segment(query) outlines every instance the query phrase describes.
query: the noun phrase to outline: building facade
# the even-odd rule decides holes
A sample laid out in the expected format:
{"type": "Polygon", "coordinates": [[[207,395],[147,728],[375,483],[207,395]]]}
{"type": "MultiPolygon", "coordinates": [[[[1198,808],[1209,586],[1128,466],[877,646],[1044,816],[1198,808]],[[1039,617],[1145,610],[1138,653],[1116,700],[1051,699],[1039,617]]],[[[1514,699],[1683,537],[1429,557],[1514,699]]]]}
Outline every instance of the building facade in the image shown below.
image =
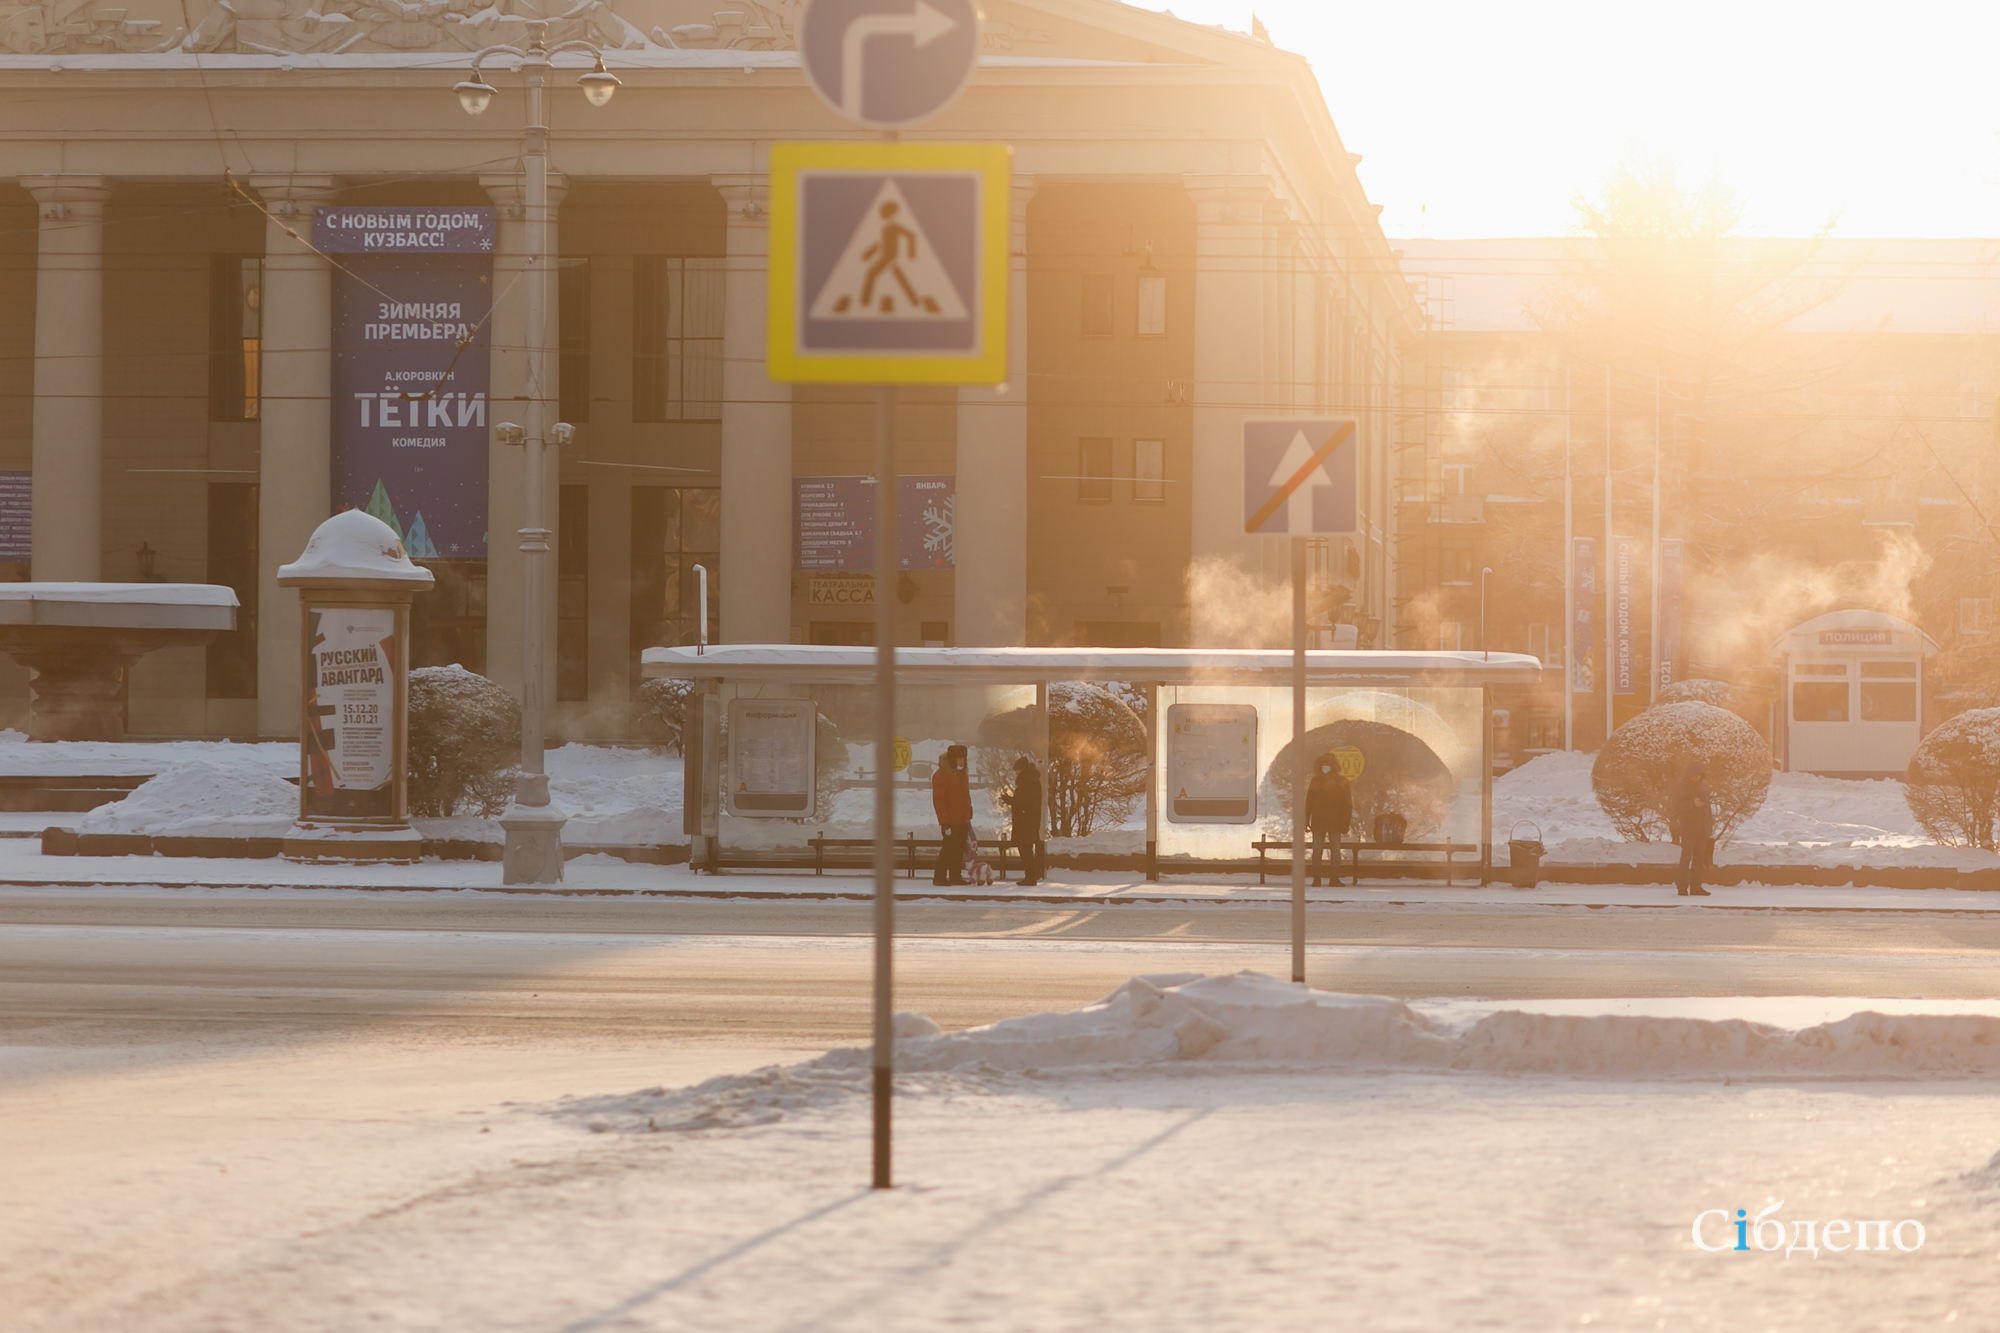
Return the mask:
{"type": "MultiPolygon", "coordinates": [[[[715,11],[689,0],[623,0],[562,9],[548,36],[597,43],[623,85],[607,108],[589,107],[564,70],[551,83],[553,250],[546,328],[527,327],[521,79],[492,62],[493,106],[469,118],[451,93],[476,48],[523,39],[535,8],[440,1],[388,12],[359,3],[137,4],[119,12],[0,0],[0,504],[15,578],[222,582],[239,592],[239,630],[204,650],[161,650],[131,671],[127,711],[135,735],[284,736],[298,729],[297,602],[274,578],[329,510],[363,500],[338,493],[342,319],[370,270],[312,239],[316,208],[493,210],[489,322],[457,356],[485,357],[485,425],[517,420],[531,395],[574,429],[543,497],[556,534],[549,626],[552,731],[564,737],[621,737],[641,648],[695,639],[694,567],[712,575],[711,638],[736,642],[870,642],[874,592],[865,576],[798,567],[799,486],[868,473],[874,416],[870,391],[773,383],[764,372],[768,152],[772,141],[864,137],[818,103],[795,63],[792,0],[715,11]]],[[[912,139],[1007,141],[1014,149],[1011,377],[999,388],[904,392],[901,471],[931,480],[951,558],[905,573],[895,589],[902,643],[1214,646],[1285,640],[1282,545],[1242,535],[1238,437],[1244,418],[1311,413],[1361,420],[1362,532],[1316,543],[1313,572],[1320,615],[1383,647],[1395,585],[1393,391],[1418,313],[1306,63],[1259,40],[1103,0],[995,0],[986,6],[980,66],[966,95],[912,139]]],[[[393,494],[379,502],[439,581],[415,614],[414,661],[462,663],[514,688],[520,679],[522,458],[496,437],[486,446],[484,554],[429,550],[393,494]]],[[[0,663],[0,712],[25,712],[26,673],[0,663]]]]}
{"type": "MultiPolygon", "coordinates": [[[[1393,638],[1399,648],[1486,648],[1533,653],[1552,667],[1538,687],[1503,691],[1500,745],[1513,762],[1565,744],[1590,751],[1669,683],[1694,678],[1735,684],[1741,713],[1769,737],[1781,762],[1790,724],[1824,725],[1830,715],[1810,688],[1801,693],[1781,665],[1797,628],[1831,612],[1866,613],[1911,626],[1937,654],[1924,662],[1922,697],[1879,718],[1928,728],[1959,710],[2000,700],[2000,651],[1992,611],[2000,581],[2000,478],[1995,462],[2000,242],[1985,240],[1728,241],[1717,258],[1745,276],[1746,305],[1765,315],[1728,324],[1703,379],[1633,354],[1602,356],[1618,329],[1582,336],[1560,316],[1591,260],[1572,239],[1502,238],[1395,242],[1426,311],[1426,334],[1407,350],[1397,416],[1399,580],[1393,638]]],[[[1839,722],[1872,721],[1870,700],[1902,691],[1857,689],[1839,722]]]]}

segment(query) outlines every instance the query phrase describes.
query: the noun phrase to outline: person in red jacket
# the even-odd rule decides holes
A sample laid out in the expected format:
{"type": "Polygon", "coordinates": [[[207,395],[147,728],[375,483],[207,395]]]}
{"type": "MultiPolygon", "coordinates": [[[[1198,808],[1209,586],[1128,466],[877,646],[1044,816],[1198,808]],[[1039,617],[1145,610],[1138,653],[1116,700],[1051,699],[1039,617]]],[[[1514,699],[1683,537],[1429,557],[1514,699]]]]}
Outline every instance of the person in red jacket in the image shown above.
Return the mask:
{"type": "Polygon", "coordinates": [[[946,750],[932,780],[933,807],[942,832],[942,843],[933,878],[934,885],[962,885],[967,883],[964,873],[966,842],[972,820],[972,810],[967,769],[967,748],[961,745],[953,745],[946,750]]]}

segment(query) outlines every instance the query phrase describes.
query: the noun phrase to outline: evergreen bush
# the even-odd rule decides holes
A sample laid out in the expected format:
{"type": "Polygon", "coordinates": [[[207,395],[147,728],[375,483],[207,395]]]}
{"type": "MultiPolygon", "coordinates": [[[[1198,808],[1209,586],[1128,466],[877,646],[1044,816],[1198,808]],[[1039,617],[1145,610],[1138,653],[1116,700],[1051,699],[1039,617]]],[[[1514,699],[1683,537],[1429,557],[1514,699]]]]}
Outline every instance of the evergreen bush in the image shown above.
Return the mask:
{"type": "Polygon", "coordinates": [[[408,757],[410,812],[417,817],[446,817],[459,814],[491,816],[501,813],[514,789],[522,739],[521,705],[507,690],[457,664],[451,666],[418,668],[410,672],[408,757]]]}

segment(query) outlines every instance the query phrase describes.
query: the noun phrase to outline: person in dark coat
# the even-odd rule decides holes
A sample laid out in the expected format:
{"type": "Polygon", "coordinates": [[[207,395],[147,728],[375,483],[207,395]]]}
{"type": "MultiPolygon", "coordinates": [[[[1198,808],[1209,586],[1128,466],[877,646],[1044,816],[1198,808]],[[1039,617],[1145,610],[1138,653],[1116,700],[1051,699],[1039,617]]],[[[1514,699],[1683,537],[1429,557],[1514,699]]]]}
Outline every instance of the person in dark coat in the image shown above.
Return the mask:
{"type": "Polygon", "coordinates": [[[1690,760],[1670,792],[1669,817],[1675,841],[1682,847],[1676,878],[1678,896],[1710,896],[1701,882],[1704,870],[1710,867],[1714,835],[1714,816],[1712,795],[1706,781],[1706,765],[1700,758],[1690,760]]]}
{"type": "Polygon", "coordinates": [[[1353,796],[1351,783],[1341,770],[1337,758],[1329,752],[1316,760],[1306,799],[1307,830],[1312,846],[1311,863],[1315,886],[1325,883],[1321,873],[1321,860],[1330,842],[1332,847],[1332,874],[1337,883],[1340,872],[1340,841],[1349,831],[1352,815],[1353,796]]]}
{"type": "Polygon", "coordinates": [[[1036,885],[1044,871],[1044,849],[1042,841],[1043,787],[1039,770],[1030,758],[1024,756],[1016,759],[1013,791],[1000,798],[1011,809],[1011,837],[1023,866],[1022,885],[1036,885]]]}
{"type": "Polygon", "coordinates": [[[942,843],[933,878],[934,885],[963,885],[968,882],[964,873],[966,842],[972,820],[966,746],[954,745],[946,750],[932,780],[932,794],[934,811],[941,829],[942,843]]]}

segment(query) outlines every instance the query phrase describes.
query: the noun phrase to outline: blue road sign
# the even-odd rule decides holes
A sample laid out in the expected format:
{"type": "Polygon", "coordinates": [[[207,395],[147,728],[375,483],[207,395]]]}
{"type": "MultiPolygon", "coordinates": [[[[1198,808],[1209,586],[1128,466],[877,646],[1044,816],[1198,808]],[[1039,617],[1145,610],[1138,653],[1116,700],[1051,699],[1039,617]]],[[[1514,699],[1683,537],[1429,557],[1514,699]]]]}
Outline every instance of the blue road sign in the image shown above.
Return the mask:
{"type": "Polygon", "coordinates": [[[898,128],[921,122],[953,102],[969,80],[978,54],[980,18],[973,0],[809,0],[797,26],[799,55],[809,82],[830,107],[850,120],[876,128],[898,128]]]}
{"type": "Polygon", "coordinates": [[[1305,536],[1358,532],[1358,422],[1352,419],[1247,420],[1243,427],[1243,486],[1245,531],[1251,534],[1305,536]]]}

